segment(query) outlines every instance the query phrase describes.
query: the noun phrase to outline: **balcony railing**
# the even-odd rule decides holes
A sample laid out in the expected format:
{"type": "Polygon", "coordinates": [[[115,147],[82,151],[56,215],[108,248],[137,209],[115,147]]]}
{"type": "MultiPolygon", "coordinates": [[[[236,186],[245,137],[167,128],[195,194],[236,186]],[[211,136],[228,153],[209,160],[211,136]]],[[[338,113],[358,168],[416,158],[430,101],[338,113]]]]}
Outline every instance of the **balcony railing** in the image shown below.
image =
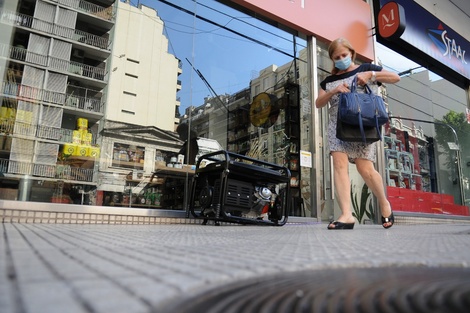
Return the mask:
{"type": "Polygon", "coordinates": [[[94,181],[93,180],[94,169],[86,169],[77,167],[73,167],[69,165],[53,164],[55,165],[46,164],[42,164],[27,162],[4,159],[0,159],[0,172],[5,173],[24,175],[29,175],[41,177],[55,178],[57,179],[90,182],[94,181]]]}
{"type": "MultiPolygon", "coordinates": [[[[0,133],[11,134],[26,136],[34,138],[41,138],[51,140],[55,140],[62,143],[72,143],[73,139],[73,130],[54,127],[49,126],[45,125],[39,125],[23,122],[13,120],[2,119],[4,120],[0,120],[0,133]]],[[[96,145],[97,141],[97,134],[89,131],[92,135],[90,145],[96,145]]]]}
{"type": "Polygon", "coordinates": [[[104,81],[106,72],[104,68],[96,67],[77,62],[65,60],[32,52],[20,47],[14,47],[0,43],[0,57],[10,58],[12,59],[49,67],[58,70],[98,80],[104,81]]]}
{"type": "Polygon", "coordinates": [[[0,10],[0,22],[7,24],[23,26],[24,27],[36,29],[44,32],[83,43],[96,47],[109,50],[110,44],[108,38],[95,35],[79,30],[40,20],[31,16],[7,10],[0,10]]]}
{"type": "Polygon", "coordinates": [[[102,94],[98,91],[86,88],[70,87],[67,93],[60,93],[18,84],[13,82],[3,81],[1,86],[0,93],[5,95],[17,97],[19,99],[26,99],[61,105],[81,110],[100,113],[104,113],[104,107],[101,96],[95,96],[102,94]],[[87,96],[89,95],[96,95],[94,96],[87,96]]]}
{"type": "Polygon", "coordinates": [[[114,21],[113,10],[112,6],[106,8],[86,1],[80,0],[49,0],[75,9],[78,11],[81,11],[86,13],[91,14],[106,20],[110,21],[114,21]]]}

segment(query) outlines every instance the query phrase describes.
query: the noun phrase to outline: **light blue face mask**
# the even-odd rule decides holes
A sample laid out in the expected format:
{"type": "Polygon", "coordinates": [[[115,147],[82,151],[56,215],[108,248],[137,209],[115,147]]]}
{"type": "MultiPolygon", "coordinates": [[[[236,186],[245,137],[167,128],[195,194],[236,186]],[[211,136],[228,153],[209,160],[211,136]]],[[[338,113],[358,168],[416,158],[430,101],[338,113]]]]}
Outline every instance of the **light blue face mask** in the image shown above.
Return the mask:
{"type": "Polygon", "coordinates": [[[352,57],[348,56],[344,58],[339,60],[334,61],[335,67],[340,70],[346,70],[351,64],[351,58],[352,57]]]}

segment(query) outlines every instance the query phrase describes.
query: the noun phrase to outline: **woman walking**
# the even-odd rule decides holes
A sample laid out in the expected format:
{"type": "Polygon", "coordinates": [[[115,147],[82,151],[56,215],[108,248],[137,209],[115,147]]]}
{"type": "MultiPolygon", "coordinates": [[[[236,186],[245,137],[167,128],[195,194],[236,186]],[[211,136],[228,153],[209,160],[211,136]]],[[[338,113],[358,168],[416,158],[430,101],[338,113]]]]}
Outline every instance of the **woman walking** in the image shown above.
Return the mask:
{"type": "Polygon", "coordinates": [[[385,195],[385,189],[381,175],[376,171],[374,164],[376,157],[376,143],[348,142],[341,141],[336,136],[337,113],[340,95],[342,93],[350,92],[349,87],[355,76],[359,86],[369,84],[373,92],[377,93],[378,83],[396,83],[401,79],[397,74],[383,70],[381,66],[368,63],[358,65],[354,63],[357,54],[349,41],[344,38],[338,38],[331,43],[328,50],[330,59],[335,63],[330,76],[320,83],[321,88],[315,103],[317,108],[321,108],[329,104],[328,144],[333,161],[335,189],[338,203],[342,214],[328,225],[328,229],[338,230],[343,229],[353,229],[355,220],[352,214],[350,191],[351,187],[348,170],[348,162],[354,163],[359,173],[373,194],[377,197],[382,217],[382,226],[387,229],[394,225],[394,217],[391,206],[385,195]]]}

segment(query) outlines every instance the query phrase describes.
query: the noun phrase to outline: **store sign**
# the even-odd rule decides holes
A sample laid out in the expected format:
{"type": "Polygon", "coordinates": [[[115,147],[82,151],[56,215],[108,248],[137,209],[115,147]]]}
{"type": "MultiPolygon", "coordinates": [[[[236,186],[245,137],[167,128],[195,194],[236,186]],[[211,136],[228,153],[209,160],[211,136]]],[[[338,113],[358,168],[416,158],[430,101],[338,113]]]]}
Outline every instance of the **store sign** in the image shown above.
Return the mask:
{"type": "Polygon", "coordinates": [[[436,60],[442,65],[454,71],[467,79],[470,79],[470,42],[465,39],[441,21],[435,16],[413,1],[405,0],[397,0],[391,1],[383,0],[379,0],[380,5],[380,9],[377,14],[378,34],[383,38],[399,44],[402,42],[408,43],[412,50],[420,53],[423,52],[430,57],[427,63],[435,63],[436,60]]]}
{"type": "Polygon", "coordinates": [[[229,0],[232,2],[242,6],[254,12],[295,30],[306,35],[311,35],[327,41],[332,41],[339,37],[345,37],[351,42],[357,53],[366,60],[373,60],[374,56],[372,30],[372,17],[370,5],[362,0],[254,0],[229,0]]]}
{"type": "Polygon", "coordinates": [[[428,34],[434,43],[442,52],[442,56],[447,57],[450,59],[455,58],[464,64],[467,64],[466,55],[466,51],[457,42],[454,38],[450,38],[446,29],[440,23],[437,29],[428,29],[428,34]]]}
{"type": "Polygon", "coordinates": [[[379,34],[384,38],[389,39],[395,39],[400,37],[403,33],[406,27],[406,21],[405,14],[404,10],[402,6],[395,2],[389,2],[380,9],[378,16],[378,28],[379,34]]]}

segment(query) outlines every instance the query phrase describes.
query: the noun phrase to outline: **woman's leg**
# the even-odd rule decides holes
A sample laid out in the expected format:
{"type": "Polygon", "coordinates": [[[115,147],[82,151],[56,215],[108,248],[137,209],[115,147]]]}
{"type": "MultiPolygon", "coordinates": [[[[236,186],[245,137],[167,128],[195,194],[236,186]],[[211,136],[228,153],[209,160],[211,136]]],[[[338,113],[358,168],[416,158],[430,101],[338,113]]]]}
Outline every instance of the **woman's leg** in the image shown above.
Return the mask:
{"type": "MultiPolygon", "coordinates": [[[[373,162],[365,159],[356,159],[355,162],[358,171],[364,180],[366,184],[378,200],[379,205],[381,209],[381,213],[383,217],[390,217],[392,212],[390,204],[386,197],[385,192],[383,181],[381,175],[375,170],[373,162]]],[[[383,225],[384,227],[391,226],[392,222],[388,222],[383,225]]]]}
{"type": "Polygon", "coordinates": [[[334,176],[335,193],[337,198],[338,203],[342,213],[336,221],[344,223],[353,223],[356,221],[352,215],[351,203],[350,194],[351,185],[350,185],[348,169],[349,169],[349,162],[347,154],[342,152],[331,152],[332,158],[333,158],[334,176]]]}

